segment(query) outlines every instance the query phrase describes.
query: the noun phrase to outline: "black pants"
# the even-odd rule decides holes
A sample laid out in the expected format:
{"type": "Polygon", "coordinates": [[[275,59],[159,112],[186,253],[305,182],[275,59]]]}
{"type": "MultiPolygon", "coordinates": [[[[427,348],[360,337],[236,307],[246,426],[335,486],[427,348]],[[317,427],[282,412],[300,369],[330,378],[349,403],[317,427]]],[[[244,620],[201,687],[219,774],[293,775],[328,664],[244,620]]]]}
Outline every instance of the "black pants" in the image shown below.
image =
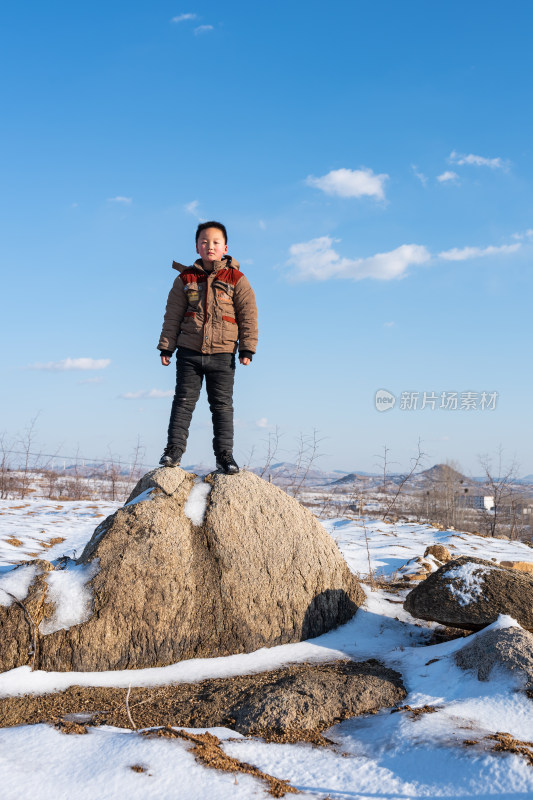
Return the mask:
{"type": "Polygon", "coordinates": [[[168,433],[168,445],[179,448],[183,452],[185,451],[192,415],[201,391],[202,383],[205,375],[208,400],[212,416],[214,433],[213,444],[215,456],[225,451],[231,454],[233,450],[233,390],[236,358],[234,354],[217,354],[207,355],[184,348],[178,348],[176,360],[177,377],[175,394],[172,405],[168,433]]]}

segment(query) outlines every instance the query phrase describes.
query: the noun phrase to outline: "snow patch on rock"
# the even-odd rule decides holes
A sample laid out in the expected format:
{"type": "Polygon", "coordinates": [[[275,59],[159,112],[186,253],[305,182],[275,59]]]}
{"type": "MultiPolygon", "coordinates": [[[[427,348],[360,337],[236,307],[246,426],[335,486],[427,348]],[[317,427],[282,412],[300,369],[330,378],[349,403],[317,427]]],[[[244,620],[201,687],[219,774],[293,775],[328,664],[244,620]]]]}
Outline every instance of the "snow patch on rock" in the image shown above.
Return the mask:
{"type": "Polygon", "coordinates": [[[140,502],[152,499],[150,496],[152,491],[154,487],[150,487],[137,496],[133,499],[126,503],[125,506],[131,506],[136,504],[140,502]]]}
{"type": "Polygon", "coordinates": [[[185,515],[192,521],[195,526],[200,526],[203,522],[207,505],[207,499],[212,488],[210,484],[202,481],[194,485],[189,495],[184,508],[185,515]]]}
{"type": "Polygon", "coordinates": [[[465,606],[472,602],[481,595],[485,576],[491,571],[491,567],[484,567],[474,563],[467,563],[450,569],[446,575],[446,579],[452,579],[458,582],[458,585],[450,584],[448,586],[450,592],[457,598],[459,605],[465,606]]]}
{"type": "Polygon", "coordinates": [[[27,595],[29,587],[37,573],[38,569],[37,565],[25,565],[16,567],[1,577],[0,578],[0,605],[7,607],[11,606],[14,597],[18,600],[23,600],[27,595]]]}
{"type": "Polygon", "coordinates": [[[53,603],[55,607],[52,617],[41,622],[38,630],[44,635],[56,632],[61,629],[67,629],[74,625],[84,622],[91,616],[92,594],[87,584],[99,570],[98,560],[96,559],[88,565],[74,565],[62,570],[53,571],[47,575],[47,601],[53,603]]]}

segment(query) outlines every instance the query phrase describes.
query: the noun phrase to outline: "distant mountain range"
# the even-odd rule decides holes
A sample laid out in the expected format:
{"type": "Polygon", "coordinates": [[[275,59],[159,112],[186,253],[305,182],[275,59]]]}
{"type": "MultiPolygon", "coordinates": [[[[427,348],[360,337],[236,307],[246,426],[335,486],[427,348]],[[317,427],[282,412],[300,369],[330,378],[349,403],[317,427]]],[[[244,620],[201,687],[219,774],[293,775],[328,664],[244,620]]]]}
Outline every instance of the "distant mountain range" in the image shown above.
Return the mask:
{"type": "MultiPolygon", "coordinates": [[[[284,461],[271,464],[268,468],[262,467],[245,467],[251,471],[281,486],[286,486],[303,481],[303,485],[310,488],[315,487],[336,486],[340,488],[355,485],[363,485],[367,488],[374,488],[383,484],[383,474],[360,471],[349,472],[340,470],[325,471],[315,468],[306,470],[306,466],[284,461]]],[[[442,484],[457,484],[473,488],[486,482],[486,476],[468,477],[446,464],[437,464],[413,475],[409,486],[421,489],[427,485],[442,484]]],[[[110,465],[103,463],[91,463],[87,462],[83,465],[65,464],[63,468],[66,474],[76,473],[84,477],[102,475],[109,471],[110,465]]],[[[215,468],[214,464],[195,463],[183,465],[184,470],[204,476],[215,468]]],[[[385,477],[388,484],[398,484],[404,477],[406,473],[390,473],[385,477]]],[[[125,476],[129,474],[129,466],[124,462],[113,466],[117,473],[125,476]]],[[[517,484],[533,487],[533,473],[516,480],[517,484]]]]}

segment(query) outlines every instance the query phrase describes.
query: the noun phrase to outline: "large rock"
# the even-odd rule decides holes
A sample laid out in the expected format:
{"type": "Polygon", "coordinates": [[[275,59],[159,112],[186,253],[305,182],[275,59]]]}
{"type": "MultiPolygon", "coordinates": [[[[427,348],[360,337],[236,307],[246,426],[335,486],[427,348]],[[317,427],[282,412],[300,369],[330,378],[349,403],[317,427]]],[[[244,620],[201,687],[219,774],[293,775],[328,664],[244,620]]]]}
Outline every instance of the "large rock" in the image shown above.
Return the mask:
{"type": "Polygon", "coordinates": [[[495,621],[500,614],[511,615],[524,629],[533,630],[533,576],[523,572],[504,568],[492,562],[465,556],[449,562],[430,575],[408,594],[403,607],[415,617],[440,623],[449,626],[473,631],[478,630],[495,621]]]}
{"type": "Polygon", "coordinates": [[[65,560],[54,567],[36,562],[19,569],[35,571],[26,594],[19,589],[18,602],[0,605],[0,639],[4,643],[0,653],[0,670],[7,670],[33,661],[38,668],[48,670],[103,670],[160,666],[191,658],[226,655],[311,638],[349,620],[365,597],[333,541],[311,513],[283,491],[246,471],[230,477],[217,473],[207,477],[211,487],[204,519],[202,515],[207,487],[179,468],[155,470],[142,477],[125,506],[99,524],[77,563],[65,560]],[[27,653],[33,630],[36,634],[36,654],[27,653]],[[31,597],[31,623],[24,608],[31,597]]]}
{"type": "Polygon", "coordinates": [[[485,681],[489,680],[494,669],[499,670],[503,669],[518,677],[527,691],[533,690],[533,635],[521,628],[512,626],[508,628],[491,630],[478,634],[470,643],[467,639],[467,644],[455,654],[455,660],[458,666],[465,670],[475,671],[479,680],[485,681]]]}
{"type": "Polygon", "coordinates": [[[308,667],[269,683],[258,682],[258,686],[233,711],[235,729],[241,733],[260,735],[266,731],[284,733],[297,730],[320,731],[345,719],[392,706],[404,699],[406,694],[400,674],[372,659],[365,662],[344,662],[308,667]]]}

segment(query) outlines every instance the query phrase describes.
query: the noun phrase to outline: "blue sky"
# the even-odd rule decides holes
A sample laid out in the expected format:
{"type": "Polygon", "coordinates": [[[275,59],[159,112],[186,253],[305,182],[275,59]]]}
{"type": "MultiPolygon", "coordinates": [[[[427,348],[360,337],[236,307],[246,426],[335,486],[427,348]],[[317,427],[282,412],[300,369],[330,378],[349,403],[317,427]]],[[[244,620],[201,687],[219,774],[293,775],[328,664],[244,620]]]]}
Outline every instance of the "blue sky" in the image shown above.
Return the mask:
{"type": "MultiPolygon", "coordinates": [[[[281,434],[280,459],[293,457],[298,435],[319,431],[322,468],[375,470],[385,444],[398,470],[407,467],[420,437],[429,464],[454,458],[466,472],[479,474],[478,456],[503,447],[506,460],[517,459],[522,474],[532,473],[530,332],[533,238],[533,172],[530,34],[533,12],[530,2],[297,2],[244,3],[94,2],[87,6],[64,2],[13,4],[4,11],[0,52],[2,72],[2,301],[1,431],[14,438],[36,414],[39,444],[43,451],[127,457],[140,436],[148,465],[157,461],[164,445],[175,369],[161,367],[156,350],[167,293],[173,281],[172,260],[194,261],[194,230],[199,219],[221,219],[229,229],[229,252],[238,259],[257,293],[261,341],[252,365],[238,369],[235,392],[237,461],[261,461],[267,437],[277,426],[281,434]],[[387,412],[376,411],[375,392],[390,391],[397,403],[387,412]],[[497,393],[495,407],[482,408],[482,393],[497,393]],[[440,407],[443,399],[457,392],[458,409],[440,407]]],[[[185,462],[211,461],[211,422],[204,398],[195,412],[185,462]]]]}

